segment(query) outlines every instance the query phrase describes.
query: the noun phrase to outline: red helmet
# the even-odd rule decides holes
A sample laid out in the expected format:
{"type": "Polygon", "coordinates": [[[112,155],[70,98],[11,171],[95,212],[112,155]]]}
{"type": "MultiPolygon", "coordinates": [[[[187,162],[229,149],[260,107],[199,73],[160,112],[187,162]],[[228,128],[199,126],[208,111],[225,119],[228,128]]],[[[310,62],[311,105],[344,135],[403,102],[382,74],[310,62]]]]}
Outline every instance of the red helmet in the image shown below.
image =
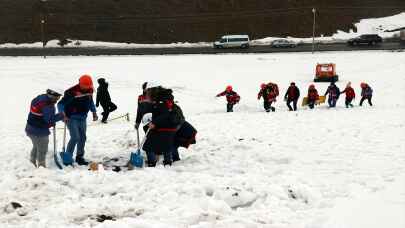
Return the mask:
{"type": "Polygon", "coordinates": [[[262,88],[260,89],[264,89],[266,86],[265,82],[264,84],[263,82],[260,87],[262,88]]]}
{"type": "Polygon", "coordinates": [[[315,88],[315,85],[314,84],[310,84],[309,88],[315,88]]]}
{"type": "Polygon", "coordinates": [[[362,82],[360,85],[361,88],[364,88],[368,85],[366,83],[362,82]]]}
{"type": "Polygon", "coordinates": [[[93,88],[93,84],[91,76],[87,75],[83,75],[79,78],[79,82],[80,86],[87,88],[93,88]]]}
{"type": "Polygon", "coordinates": [[[226,91],[232,91],[233,89],[231,85],[229,85],[226,87],[226,91]]]}

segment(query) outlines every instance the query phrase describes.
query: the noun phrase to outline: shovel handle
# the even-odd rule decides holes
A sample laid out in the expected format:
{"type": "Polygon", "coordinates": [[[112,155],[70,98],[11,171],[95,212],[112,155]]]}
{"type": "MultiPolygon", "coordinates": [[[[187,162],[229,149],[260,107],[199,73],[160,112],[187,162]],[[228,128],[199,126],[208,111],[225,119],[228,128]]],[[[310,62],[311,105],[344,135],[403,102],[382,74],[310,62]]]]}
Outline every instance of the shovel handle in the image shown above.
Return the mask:
{"type": "Polygon", "coordinates": [[[140,142],[139,133],[139,129],[136,129],[137,137],[137,143],[138,151],[140,148],[140,142]]]}
{"type": "Polygon", "coordinates": [[[64,126],[63,141],[63,152],[65,152],[66,140],[66,131],[67,125],[65,122],[64,126]]]}

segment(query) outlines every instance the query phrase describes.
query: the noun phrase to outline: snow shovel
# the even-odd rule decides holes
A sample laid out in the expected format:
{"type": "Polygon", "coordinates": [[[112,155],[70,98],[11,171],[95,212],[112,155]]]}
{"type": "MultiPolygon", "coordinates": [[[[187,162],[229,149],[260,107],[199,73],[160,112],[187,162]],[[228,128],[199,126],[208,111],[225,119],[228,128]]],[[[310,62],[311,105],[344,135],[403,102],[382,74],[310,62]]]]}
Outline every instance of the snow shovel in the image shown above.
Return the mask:
{"type": "Polygon", "coordinates": [[[56,145],[56,126],[54,126],[53,129],[53,133],[54,149],[54,161],[56,165],[59,169],[63,169],[63,167],[58,155],[56,151],[57,146],[56,145]]]}
{"type": "Polygon", "coordinates": [[[139,131],[137,128],[137,149],[135,152],[131,152],[130,159],[129,163],[134,167],[141,168],[143,167],[144,161],[143,157],[141,153],[141,149],[147,138],[149,132],[149,128],[145,135],[144,139],[143,139],[141,144],[140,142],[139,135],[139,131]]]}
{"type": "Polygon", "coordinates": [[[59,153],[61,158],[62,158],[63,164],[67,166],[69,165],[73,166],[73,161],[72,156],[68,153],[66,153],[66,148],[65,150],[66,144],[66,122],[64,125],[63,141],[63,145],[62,152],[59,153]]]}

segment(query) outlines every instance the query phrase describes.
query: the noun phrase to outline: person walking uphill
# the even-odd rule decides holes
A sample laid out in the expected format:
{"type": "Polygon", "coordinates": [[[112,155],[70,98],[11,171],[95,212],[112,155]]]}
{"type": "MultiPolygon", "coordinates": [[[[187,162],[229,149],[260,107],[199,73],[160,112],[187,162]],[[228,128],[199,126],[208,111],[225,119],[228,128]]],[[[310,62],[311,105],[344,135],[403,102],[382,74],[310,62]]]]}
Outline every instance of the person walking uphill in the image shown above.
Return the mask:
{"type": "Polygon", "coordinates": [[[27,136],[31,139],[33,146],[31,153],[30,161],[34,164],[35,167],[40,167],[38,166],[46,167],[46,154],[48,150],[49,137],[50,133],[49,128],[55,126],[56,122],[63,119],[63,114],[61,113],[55,114],[55,105],[61,96],[61,94],[50,89],[45,92],[47,93],[38,96],[32,100],[25,130],[27,136]]]}
{"type": "Polygon", "coordinates": [[[88,162],[84,158],[85,151],[86,133],[87,124],[86,121],[89,110],[93,113],[93,121],[97,121],[98,119],[93,99],[93,85],[92,78],[88,75],[84,75],[79,78],[79,83],[65,91],[64,96],[58,104],[58,108],[60,112],[64,113],[67,125],[70,135],[70,139],[67,145],[66,152],[63,153],[62,158],[64,165],[73,165],[73,153],[76,146],[77,148],[76,158],[75,161],[80,165],[88,165],[88,162]]]}
{"type": "Polygon", "coordinates": [[[345,104],[346,108],[353,107],[353,106],[352,102],[355,97],[355,92],[353,88],[351,86],[351,82],[348,82],[345,89],[339,94],[341,94],[345,93],[346,97],[345,100],[345,104]]]}
{"type": "Polygon", "coordinates": [[[240,96],[234,91],[233,90],[232,85],[231,87],[230,85],[226,87],[225,91],[222,92],[216,95],[216,97],[226,96],[227,104],[227,112],[233,112],[233,106],[238,103],[239,103],[240,99],[240,96]]]}
{"type": "Polygon", "coordinates": [[[97,81],[99,85],[97,89],[96,102],[96,107],[99,107],[100,103],[103,109],[101,122],[103,123],[107,123],[107,121],[109,114],[117,109],[117,107],[111,100],[111,98],[108,89],[108,84],[105,80],[104,78],[99,78],[97,81]]]}
{"type": "Polygon", "coordinates": [[[266,112],[271,112],[269,111],[275,112],[275,108],[271,106],[273,102],[276,102],[276,98],[279,94],[279,92],[277,84],[271,82],[267,84],[263,83],[261,84],[261,88],[257,97],[259,101],[262,96],[264,101],[263,105],[266,112]]]}
{"type": "Polygon", "coordinates": [[[362,106],[363,102],[367,99],[370,106],[372,106],[373,105],[371,99],[372,99],[373,91],[371,87],[366,83],[362,82],[364,83],[360,83],[362,84],[360,85],[362,89],[361,94],[362,97],[359,105],[362,106]]]}
{"type": "Polygon", "coordinates": [[[307,93],[308,101],[308,105],[310,109],[313,109],[316,103],[319,99],[319,95],[317,89],[316,89],[314,84],[311,84],[308,89],[308,95],[307,93]]]}
{"type": "Polygon", "coordinates": [[[286,101],[287,105],[289,109],[289,111],[297,111],[297,103],[300,96],[300,91],[298,87],[296,86],[294,82],[291,82],[291,83],[284,97],[286,101]],[[293,107],[291,107],[291,102],[293,102],[293,107]]]}
{"type": "Polygon", "coordinates": [[[336,107],[337,100],[338,100],[340,95],[340,91],[338,87],[336,86],[334,82],[331,82],[331,83],[327,89],[324,96],[328,95],[329,93],[328,102],[330,108],[335,107],[336,107]]]}

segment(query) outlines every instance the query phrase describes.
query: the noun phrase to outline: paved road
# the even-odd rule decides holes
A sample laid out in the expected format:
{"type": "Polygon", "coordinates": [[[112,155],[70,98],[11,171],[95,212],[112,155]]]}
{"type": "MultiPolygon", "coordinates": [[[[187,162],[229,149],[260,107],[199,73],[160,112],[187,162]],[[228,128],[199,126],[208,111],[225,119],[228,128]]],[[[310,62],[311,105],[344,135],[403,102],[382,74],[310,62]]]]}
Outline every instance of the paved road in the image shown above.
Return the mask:
{"type": "MultiPolygon", "coordinates": [[[[216,49],[209,47],[188,47],[166,48],[100,48],[96,47],[90,48],[83,48],[79,47],[69,48],[44,48],[46,49],[38,48],[0,48],[0,56],[66,56],[89,55],[87,56],[106,55],[168,55],[191,54],[210,54],[233,53],[266,53],[289,52],[311,52],[312,48],[312,44],[304,44],[294,48],[272,48],[269,46],[252,46],[247,49],[216,49]]],[[[367,46],[369,45],[355,47],[351,47],[343,43],[327,44],[320,44],[316,45],[316,51],[344,51],[367,50],[401,50],[405,49],[405,45],[401,45],[397,42],[387,42],[376,46],[367,46]]]]}

